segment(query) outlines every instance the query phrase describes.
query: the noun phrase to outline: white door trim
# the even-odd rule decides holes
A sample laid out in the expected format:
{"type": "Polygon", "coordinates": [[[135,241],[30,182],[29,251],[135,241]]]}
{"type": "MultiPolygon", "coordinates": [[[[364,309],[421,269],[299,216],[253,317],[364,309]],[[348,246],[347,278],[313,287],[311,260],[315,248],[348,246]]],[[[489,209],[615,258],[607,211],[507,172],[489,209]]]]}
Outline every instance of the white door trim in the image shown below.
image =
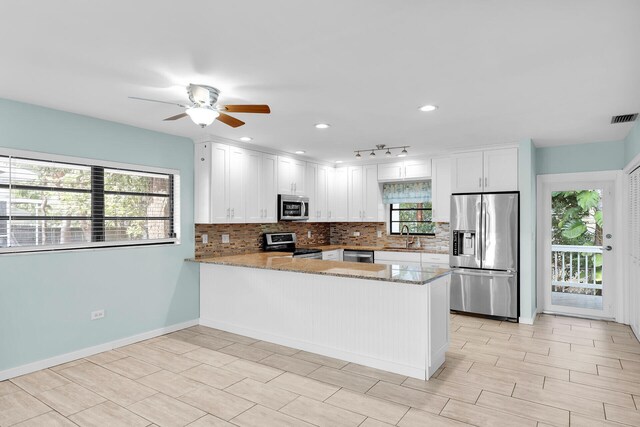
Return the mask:
{"type": "MultiPolygon", "coordinates": [[[[615,171],[605,171],[578,173],[555,174],[537,175],[537,264],[536,268],[537,274],[537,289],[538,309],[540,313],[544,308],[544,290],[547,266],[544,261],[547,256],[545,252],[547,247],[545,200],[546,189],[550,184],[555,184],[579,182],[586,185],[590,183],[599,183],[603,181],[612,181],[614,196],[614,201],[611,207],[614,217],[610,219],[615,239],[617,253],[614,264],[610,269],[613,273],[623,271],[623,260],[627,252],[627,243],[622,231],[622,225],[624,174],[620,169],[615,171]]],[[[621,274],[608,279],[611,283],[607,286],[614,286],[612,298],[613,309],[610,315],[618,322],[628,322],[628,285],[621,274]]]]}

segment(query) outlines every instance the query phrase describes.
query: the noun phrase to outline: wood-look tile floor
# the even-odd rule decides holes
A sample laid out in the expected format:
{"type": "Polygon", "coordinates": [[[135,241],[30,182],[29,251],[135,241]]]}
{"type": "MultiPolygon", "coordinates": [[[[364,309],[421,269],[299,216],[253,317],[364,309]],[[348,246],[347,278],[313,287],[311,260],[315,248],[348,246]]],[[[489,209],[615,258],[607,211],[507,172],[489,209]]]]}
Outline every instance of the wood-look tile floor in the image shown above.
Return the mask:
{"type": "Polygon", "coordinates": [[[37,372],[0,383],[0,426],[223,426],[403,426],[640,426],[640,345],[627,326],[610,322],[541,315],[534,326],[515,324],[459,315],[451,315],[451,345],[445,365],[427,382],[209,328],[198,326],[37,372]]]}

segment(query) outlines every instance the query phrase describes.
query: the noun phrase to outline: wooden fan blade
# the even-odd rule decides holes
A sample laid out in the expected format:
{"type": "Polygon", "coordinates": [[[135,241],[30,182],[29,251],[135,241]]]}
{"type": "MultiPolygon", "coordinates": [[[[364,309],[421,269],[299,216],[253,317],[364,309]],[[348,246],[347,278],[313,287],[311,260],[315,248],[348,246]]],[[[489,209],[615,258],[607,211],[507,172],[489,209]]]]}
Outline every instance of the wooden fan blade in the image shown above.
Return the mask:
{"type": "Polygon", "coordinates": [[[180,113],[182,114],[175,115],[164,119],[163,121],[171,121],[180,119],[187,116],[187,113],[180,113]]]}
{"type": "Polygon", "coordinates": [[[245,124],[245,122],[223,113],[219,113],[221,114],[216,119],[234,128],[236,128],[245,124]]]}
{"type": "Polygon", "coordinates": [[[270,107],[267,105],[225,105],[224,107],[226,112],[241,113],[259,113],[266,114],[270,113],[270,107]]]}

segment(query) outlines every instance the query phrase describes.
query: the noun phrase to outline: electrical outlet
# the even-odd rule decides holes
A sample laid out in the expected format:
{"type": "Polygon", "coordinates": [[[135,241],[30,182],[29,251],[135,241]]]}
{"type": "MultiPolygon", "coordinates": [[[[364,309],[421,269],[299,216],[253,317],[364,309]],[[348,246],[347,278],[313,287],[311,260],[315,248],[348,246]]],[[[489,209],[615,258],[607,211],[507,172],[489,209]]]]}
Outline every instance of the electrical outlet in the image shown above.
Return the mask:
{"type": "Polygon", "coordinates": [[[208,244],[209,238],[208,234],[207,233],[203,233],[201,237],[202,237],[202,243],[204,244],[208,244]]]}
{"type": "Polygon", "coordinates": [[[377,232],[377,236],[378,238],[382,238],[383,236],[383,232],[379,230],[377,232]]]}
{"type": "Polygon", "coordinates": [[[105,317],[105,310],[103,309],[99,310],[98,310],[91,312],[91,320],[95,320],[100,319],[105,317]]]}
{"type": "Polygon", "coordinates": [[[229,234],[223,234],[222,233],[221,238],[222,243],[229,243],[230,241],[229,234]]]}
{"type": "Polygon", "coordinates": [[[312,237],[312,232],[310,231],[307,232],[307,237],[310,238],[312,237]]]}
{"type": "Polygon", "coordinates": [[[360,232],[356,231],[354,233],[353,231],[353,235],[354,237],[358,237],[360,236],[360,232]]]}

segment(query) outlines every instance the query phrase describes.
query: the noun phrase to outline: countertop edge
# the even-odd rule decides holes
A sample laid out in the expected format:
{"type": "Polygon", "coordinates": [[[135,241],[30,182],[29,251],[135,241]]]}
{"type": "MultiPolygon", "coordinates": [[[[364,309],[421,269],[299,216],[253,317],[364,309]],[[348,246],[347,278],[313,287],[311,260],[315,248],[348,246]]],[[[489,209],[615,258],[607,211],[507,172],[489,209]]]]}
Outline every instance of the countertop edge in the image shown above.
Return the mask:
{"type": "Polygon", "coordinates": [[[433,276],[426,280],[422,281],[415,281],[399,279],[361,276],[346,274],[326,272],[320,272],[297,270],[288,268],[270,267],[251,265],[233,262],[216,260],[212,258],[204,259],[188,258],[184,261],[205,264],[209,264],[248,268],[267,270],[283,271],[287,272],[317,275],[331,276],[361,280],[370,280],[394,283],[399,283],[420,286],[428,284],[434,281],[451,274],[451,271],[447,271],[433,276]]]}

